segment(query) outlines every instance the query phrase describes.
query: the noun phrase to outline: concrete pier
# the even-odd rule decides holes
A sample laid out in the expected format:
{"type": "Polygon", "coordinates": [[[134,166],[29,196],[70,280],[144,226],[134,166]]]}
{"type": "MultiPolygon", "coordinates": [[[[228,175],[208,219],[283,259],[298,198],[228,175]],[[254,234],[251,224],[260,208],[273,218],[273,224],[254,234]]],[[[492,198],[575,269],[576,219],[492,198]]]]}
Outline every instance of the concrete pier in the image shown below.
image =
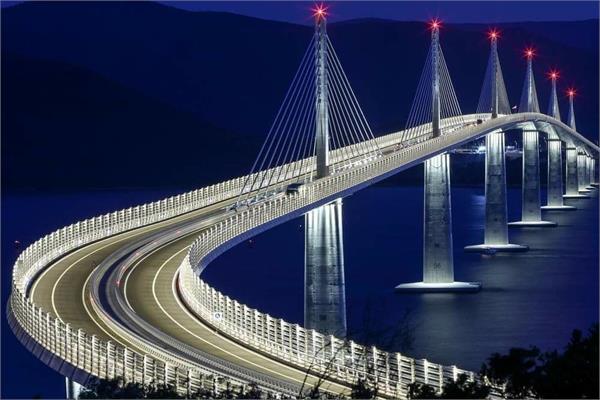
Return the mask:
{"type": "Polygon", "coordinates": [[[570,199],[576,199],[581,198],[585,199],[590,197],[579,193],[578,174],[578,153],[576,148],[572,144],[568,144],[566,151],[566,192],[563,198],[570,199]]]}
{"type": "Polygon", "coordinates": [[[595,187],[598,187],[598,181],[596,177],[596,159],[592,157],[591,160],[591,185],[595,187]]]}
{"type": "Polygon", "coordinates": [[[424,216],[423,273],[423,282],[418,282],[398,285],[395,290],[403,292],[440,292],[463,291],[478,291],[481,287],[481,283],[454,282],[454,275],[452,236],[451,200],[450,185],[450,156],[446,153],[432,158],[425,161],[424,216]]]}
{"type": "Polygon", "coordinates": [[[590,193],[590,190],[587,189],[588,184],[587,181],[587,177],[588,173],[587,168],[587,155],[580,151],[577,156],[577,164],[578,186],[578,192],[585,195],[590,193]]]}
{"type": "Polygon", "coordinates": [[[553,227],[558,224],[548,221],[543,221],[541,217],[540,198],[539,159],[539,132],[536,130],[523,130],[523,157],[522,188],[522,214],[521,221],[513,222],[507,224],[512,227],[553,227]]]}
{"type": "Polygon", "coordinates": [[[315,330],[324,334],[345,337],[347,328],[346,321],[345,289],[343,243],[342,208],[342,200],[338,199],[334,202],[320,207],[307,213],[305,219],[305,305],[304,312],[306,328],[315,330]]]}
{"type": "Polygon", "coordinates": [[[542,207],[542,210],[556,211],[569,210],[576,210],[575,206],[564,205],[563,196],[562,154],[562,142],[555,133],[554,135],[548,137],[548,155],[547,205],[542,207]]]}
{"type": "Polygon", "coordinates": [[[586,155],[586,189],[591,191],[596,189],[592,184],[592,179],[593,175],[592,168],[592,161],[593,161],[592,157],[588,155],[587,157],[586,155]]]}
{"type": "Polygon", "coordinates": [[[79,395],[83,388],[80,384],[72,380],[67,377],[65,377],[65,398],[70,400],[73,399],[78,399],[79,395]]]}
{"type": "Polygon", "coordinates": [[[528,250],[528,246],[513,244],[509,244],[508,238],[507,219],[506,190],[505,155],[505,138],[504,132],[500,131],[489,133],[486,137],[485,172],[485,220],[484,243],[485,244],[466,246],[464,251],[473,252],[481,252],[486,253],[492,251],[502,251],[507,252],[524,251],[528,250]]]}

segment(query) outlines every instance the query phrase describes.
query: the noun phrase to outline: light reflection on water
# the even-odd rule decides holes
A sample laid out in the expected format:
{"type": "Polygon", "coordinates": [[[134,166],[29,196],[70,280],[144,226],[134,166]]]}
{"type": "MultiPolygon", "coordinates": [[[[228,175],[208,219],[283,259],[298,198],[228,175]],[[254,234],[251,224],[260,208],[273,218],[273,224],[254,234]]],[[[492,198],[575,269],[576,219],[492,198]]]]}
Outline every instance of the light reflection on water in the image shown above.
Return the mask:
{"type": "MultiPolygon", "coordinates": [[[[479,281],[485,286],[479,294],[445,294],[397,295],[392,291],[395,284],[420,280],[422,256],[422,187],[375,187],[360,192],[344,200],[344,228],[348,315],[351,331],[360,331],[366,306],[370,304],[375,318],[385,324],[394,324],[409,309],[416,339],[409,355],[478,370],[482,361],[493,351],[505,352],[511,346],[537,345],[544,349],[562,348],[574,327],[585,329],[598,318],[598,200],[575,200],[578,211],[546,213],[545,217],[560,224],[558,228],[510,230],[511,242],[527,244],[533,248],[529,253],[499,254],[491,257],[463,253],[462,247],[483,240],[483,189],[452,189],[453,228],[456,279],[479,281]]],[[[298,219],[254,238],[253,244],[241,244],[210,264],[205,277],[222,291],[249,305],[294,322],[303,323],[303,219],[298,219]]],[[[17,239],[25,246],[43,235],[69,223],[105,212],[159,199],[181,191],[175,189],[162,191],[137,191],[133,190],[63,194],[45,194],[3,195],[2,210],[2,300],[5,307],[10,290],[11,267],[17,253],[13,241],[17,239]]],[[[3,317],[2,322],[2,361],[20,360],[5,371],[3,394],[7,397],[32,397],[43,386],[45,398],[64,396],[64,379],[39,361],[16,340],[3,317]],[[21,376],[36,375],[36,385],[28,387],[19,384],[21,376]]],[[[520,217],[520,190],[509,189],[509,221],[520,217]]]]}
{"type": "MultiPolygon", "coordinates": [[[[511,243],[527,244],[532,248],[528,253],[498,254],[492,257],[463,253],[464,245],[479,243],[483,238],[484,198],[480,189],[454,188],[452,193],[455,276],[457,280],[483,282],[483,291],[476,294],[396,294],[392,290],[396,284],[421,280],[422,256],[422,187],[374,187],[344,199],[344,230],[349,331],[360,331],[366,304],[377,304],[376,318],[384,324],[392,324],[401,319],[406,310],[410,310],[415,340],[411,355],[476,370],[492,352],[506,352],[510,347],[536,345],[544,349],[563,348],[573,328],[587,329],[598,318],[598,206],[595,200],[576,200],[579,211],[546,213],[546,217],[559,223],[558,228],[509,229],[511,243]]],[[[206,271],[205,278],[224,292],[241,301],[277,317],[301,324],[303,319],[303,229],[298,229],[301,219],[276,228],[257,237],[252,246],[241,245],[217,259],[206,271]]],[[[520,189],[508,189],[509,221],[518,219],[520,212],[520,189]]]]}

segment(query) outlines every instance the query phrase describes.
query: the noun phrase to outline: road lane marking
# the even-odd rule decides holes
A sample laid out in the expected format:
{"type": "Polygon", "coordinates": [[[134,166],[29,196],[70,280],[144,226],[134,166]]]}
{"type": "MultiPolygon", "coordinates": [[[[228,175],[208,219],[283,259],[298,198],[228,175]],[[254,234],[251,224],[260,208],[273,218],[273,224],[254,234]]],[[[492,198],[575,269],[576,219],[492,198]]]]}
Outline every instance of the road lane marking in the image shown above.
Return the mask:
{"type": "Polygon", "coordinates": [[[39,278],[35,282],[32,288],[30,298],[33,298],[38,284],[50,270],[56,267],[66,260],[66,258],[85,250],[89,250],[90,245],[99,244],[108,241],[108,243],[78,259],[69,265],[59,276],[52,288],[51,295],[51,301],[52,309],[59,320],[64,323],[64,322],[57,310],[55,302],[55,295],[57,286],[68,270],[89,256],[109,246],[154,230],[160,230],[162,227],[192,219],[202,217],[202,214],[210,212],[222,205],[225,201],[206,206],[200,209],[162,221],[143,226],[132,230],[116,234],[92,243],[87,244],[68,255],[56,261],[46,268],[39,278]]]}
{"type": "MultiPolygon", "coordinates": [[[[253,365],[261,369],[299,383],[303,383],[304,381],[282,373],[244,358],[221,347],[201,337],[184,326],[168,313],[158,298],[156,291],[156,285],[157,279],[165,266],[174,258],[190,246],[187,246],[178,251],[166,260],[158,269],[153,280],[152,287],[153,296],[155,301],[164,314],[183,330],[192,336],[213,347],[248,364],[253,365]]],[[[237,347],[258,357],[280,366],[298,374],[304,374],[302,370],[288,366],[254,351],[247,347],[242,346],[226,337],[219,335],[200,322],[197,317],[191,314],[181,302],[175,288],[175,281],[177,278],[177,273],[173,276],[172,287],[172,293],[179,307],[192,319],[194,323],[200,325],[205,330],[221,340],[226,341],[237,347]]],[[[328,387],[337,386],[345,391],[348,388],[327,380],[328,387]]],[[[310,375],[314,380],[319,378],[311,375],[310,375]]]]}
{"type": "MultiPolygon", "coordinates": [[[[87,254],[77,260],[71,264],[61,273],[56,281],[53,286],[51,294],[51,300],[52,308],[57,317],[60,321],[64,323],[64,321],[61,317],[56,306],[55,297],[56,290],[60,282],[65,275],[75,266],[86,258],[105,248],[122,241],[133,237],[138,236],[145,232],[139,232],[134,234],[131,234],[113,242],[109,242],[109,243],[87,254]]],[[[90,273],[88,277],[92,275],[90,273]]],[[[93,268],[95,269],[97,266],[93,268]]]]}
{"type": "MultiPolygon", "coordinates": [[[[88,276],[83,284],[83,288],[81,294],[81,299],[84,307],[88,315],[97,326],[110,337],[114,340],[119,343],[124,347],[133,347],[126,345],[117,338],[110,333],[99,324],[90,311],[86,303],[85,295],[86,291],[85,289],[94,272],[100,266],[97,266],[88,276]]],[[[118,335],[123,339],[123,336],[118,335]]],[[[94,301],[91,298],[90,301],[94,301]]]]}

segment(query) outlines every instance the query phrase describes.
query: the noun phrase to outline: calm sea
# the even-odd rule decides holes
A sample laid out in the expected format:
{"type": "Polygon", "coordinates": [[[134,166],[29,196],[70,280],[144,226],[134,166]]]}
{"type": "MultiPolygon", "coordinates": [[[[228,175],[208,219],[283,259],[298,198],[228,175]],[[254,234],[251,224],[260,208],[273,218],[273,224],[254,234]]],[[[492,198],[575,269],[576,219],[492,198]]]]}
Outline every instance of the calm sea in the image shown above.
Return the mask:
{"type": "MultiPolygon", "coordinates": [[[[457,280],[482,282],[483,290],[476,294],[444,294],[400,295],[393,292],[394,285],[421,279],[422,257],[422,187],[372,187],[344,200],[344,229],[347,306],[350,332],[359,335],[366,329],[396,330],[398,325],[407,328],[413,341],[407,355],[476,370],[492,352],[506,352],[510,347],[535,345],[545,350],[564,347],[573,329],[585,329],[598,320],[598,199],[572,201],[579,211],[545,213],[544,218],[560,223],[557,228],[510,230],[511,242],[530,245],[531,249],[528,253],[488,256],[465,254],[462,250],[465,245],[481,243],[483,236],[484,197],[482,189],[456,188],[452,191],[455,275],[457,280]]],[[[204,278],[223,292],[253,307],[289,321],[303,323],[303,219],[297,219],[269,231],[231,250],[208,267],[204,278]]],[[[3,195],[2,207],[2,304],[5,309],[10,287],[10,274],[17,251],[15,239],[26,245],[50,231],[80,219],[173,194],[178,191],[100,191],[71,194],[37,194],[3,195]]],[[[2,332],[3,398],[30,398],[36,394],[47,398],[64,396],[64,379],[40,362],[17,342],[7,325],[3,311],[2,332]]],[[[510,220],[518,219],[520,212],[520,189],[508,189],[510,220]]]]}

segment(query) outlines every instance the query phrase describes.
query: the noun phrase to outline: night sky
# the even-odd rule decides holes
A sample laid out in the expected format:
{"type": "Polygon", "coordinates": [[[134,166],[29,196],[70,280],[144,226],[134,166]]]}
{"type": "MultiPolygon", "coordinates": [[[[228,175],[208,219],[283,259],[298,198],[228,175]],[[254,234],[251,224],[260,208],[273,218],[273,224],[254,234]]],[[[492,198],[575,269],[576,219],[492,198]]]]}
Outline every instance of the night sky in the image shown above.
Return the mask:
{"type": "MultiPolygon", "coordinates": [[[[430,2],[426,1],[414,2],[375,2],[357,1],[355,2],[325,2],[329,8],[329,21],[336,21],[360,18],[380,18],[406,21],[413,20],[426,20],[436,16],[442,17],[445,21],[454,23],[469,22],[477,23],[488,22],[493,23],[531,21],[564,21],[597,18],[599,13],[598,2],[590,1],[584,2],[550,1],[512,1],[508,7],[506,1],[498,2],[471,2],[467,1],[457,2],[430,2]]],[[[312,2],[197,2],[175,1],[173,2],[161,2],[183,9],[197,11],[225,11],[262,18],[304,24],[311,24],[310,14],[306,12],[312,7],[312,2]]]]}
{"type": "MultiPolygon", "coordinates": [[[[469,1],[454,2],[450,1],[369,1],[341,2],[326,2],[330,13],[329,18],[331,22],[361,18],[380,18],[404,21],[422,21],[438,16],[451,23],[488,23],[535,21],[568,21],[598,18],[599,14],[598,1],[511,1],[508,7],[506,1],[475,2],[469,1]]],[[[218,11],[236,13],[266,19],[290,22],[301,24],[311,24],[310,11],[314,3],[297,1],[289,2],[277,1],[273,2],[237,1],[207,2],[185,1],[161,1],[160,3],[191,11],[218,11]]],[[[20,3],[20,1],[2,1],[0,4],[5,7],[20,3]]]]}

